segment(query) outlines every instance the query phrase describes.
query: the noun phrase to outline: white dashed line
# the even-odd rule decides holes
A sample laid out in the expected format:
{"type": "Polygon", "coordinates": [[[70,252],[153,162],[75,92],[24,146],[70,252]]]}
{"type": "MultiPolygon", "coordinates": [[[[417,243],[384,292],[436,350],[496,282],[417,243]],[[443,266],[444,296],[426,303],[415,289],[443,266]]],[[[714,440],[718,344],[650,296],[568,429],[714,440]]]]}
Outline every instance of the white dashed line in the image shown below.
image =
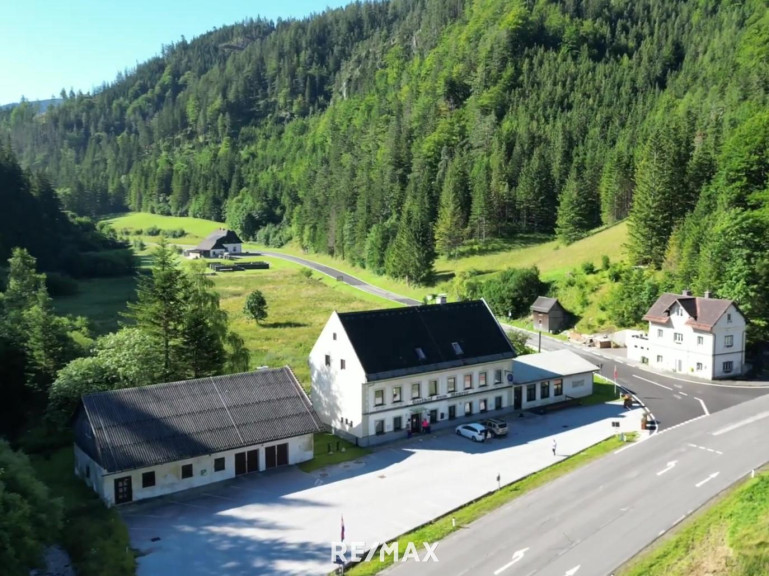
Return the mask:
{"type": "Polygon", "coordinates": [[[662,388],[672,391],[674,389],[672,388],[667,386],[647,379],[637,375],[633,375],[634,377],[662,388]]]}

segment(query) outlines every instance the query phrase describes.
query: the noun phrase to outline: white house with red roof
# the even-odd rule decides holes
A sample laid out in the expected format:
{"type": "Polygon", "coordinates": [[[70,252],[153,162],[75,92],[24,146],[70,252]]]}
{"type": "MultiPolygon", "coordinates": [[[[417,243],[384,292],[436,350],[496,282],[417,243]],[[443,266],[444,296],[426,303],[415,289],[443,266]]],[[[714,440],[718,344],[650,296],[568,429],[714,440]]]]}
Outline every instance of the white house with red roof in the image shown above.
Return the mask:
{"type": "Polygon", "coordinates": [[[733,300],[712,298],[708,291],[703,297],[695,297],[687,289],[680,294],[663,293],[642,318],[649,322],[648,339],[645,346],[628,346],[628,358],[648,363],[654,369],[686,374],[708,379],[730,378],[742,375],[745,364],[745,349],[746,319],[733,300]]]}

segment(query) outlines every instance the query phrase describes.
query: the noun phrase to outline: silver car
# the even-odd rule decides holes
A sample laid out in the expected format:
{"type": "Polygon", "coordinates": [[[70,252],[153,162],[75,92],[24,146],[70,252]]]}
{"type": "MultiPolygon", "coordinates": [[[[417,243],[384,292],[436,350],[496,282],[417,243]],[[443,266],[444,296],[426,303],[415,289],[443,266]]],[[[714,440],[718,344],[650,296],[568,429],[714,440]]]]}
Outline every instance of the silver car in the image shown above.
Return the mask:
{"type": "Polygon", "coordinates": [[[484,442],[487,437],[488,433],[487,429],[482,425],[478,423],[470,423],[457,426],[456,430],[456,434],[473,440],[477,442],[484,442]]]}

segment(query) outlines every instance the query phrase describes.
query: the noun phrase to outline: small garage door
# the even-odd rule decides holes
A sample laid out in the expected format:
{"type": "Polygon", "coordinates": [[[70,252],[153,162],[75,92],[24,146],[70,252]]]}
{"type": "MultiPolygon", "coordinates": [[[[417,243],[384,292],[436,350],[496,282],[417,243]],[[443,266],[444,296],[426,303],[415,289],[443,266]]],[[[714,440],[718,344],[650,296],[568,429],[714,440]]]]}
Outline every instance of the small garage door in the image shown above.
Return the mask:
{"type": "Polygon", "coordinates": [[[270,446],[265,449],[266,465],[266,469],[287,465],[288,463],[288,442],[274,446],[270,446]]]}
{"type": "Polygon", "coordinates": [[[258,449],[237,453],[235,455],[235,474],[238,475],[259,471],[259,466],[258,449]]]}

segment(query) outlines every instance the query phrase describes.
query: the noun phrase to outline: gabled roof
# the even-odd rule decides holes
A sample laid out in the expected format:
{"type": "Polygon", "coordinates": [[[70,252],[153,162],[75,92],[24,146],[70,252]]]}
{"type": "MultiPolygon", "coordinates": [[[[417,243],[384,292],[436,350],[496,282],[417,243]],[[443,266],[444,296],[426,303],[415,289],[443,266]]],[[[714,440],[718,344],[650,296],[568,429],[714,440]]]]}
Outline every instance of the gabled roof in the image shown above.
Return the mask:
{"type": "Polygon", "coordinates": [[[643,318],[643,320],[661,324],[665,324],[669,321],[672,308],[677,302],[685,310],[689,317],[685,324],[699,330],[710,331],[731,305],[737,306],[732,300],[724,299],[697,297],[664,292],[652,306],[643,318]]]}
{"type": "Polygon", "coordinates": [[[521,356],[513,361],[513,378],[515,384],[523,384],[578,374],[589,373],[598,371],[599,367],[568,350],[559,350],[521,356]]]}
{"type": "Polygon", "coordinates": [[[351,342],[369,381],[378,380],[515,357],[515,351],[485,302],[481,300],[455,303],[337,314],[351,342]]]}
{"type": "Polygon", "coordinates": [[[551,298],[547,297],[539,296],[531,307],[531,310],[534,311],[544,313],[549,313],[556,305],[560,306],[556,298],[551,298]]]}
{"type": "Polygon", "coordinates": [[[199,244],[196,248],[198,250],[202,250],[223,249],[225,244],[242,244],[241,240],[233,230],[219,229],[210,234],[203,240],[199,244]]]}
{"type": "Polygon", "coordinates": [[[109,472],[135,469],[306,434],[320,431],[322,426],[302,388],[289,368],[266,370],[96,393],[83,396],[77,419],[86,419],[91,426],[76,425],[76,443],[109,472]],[[91,430],[92,437],[85,430],[91,430]]]}

